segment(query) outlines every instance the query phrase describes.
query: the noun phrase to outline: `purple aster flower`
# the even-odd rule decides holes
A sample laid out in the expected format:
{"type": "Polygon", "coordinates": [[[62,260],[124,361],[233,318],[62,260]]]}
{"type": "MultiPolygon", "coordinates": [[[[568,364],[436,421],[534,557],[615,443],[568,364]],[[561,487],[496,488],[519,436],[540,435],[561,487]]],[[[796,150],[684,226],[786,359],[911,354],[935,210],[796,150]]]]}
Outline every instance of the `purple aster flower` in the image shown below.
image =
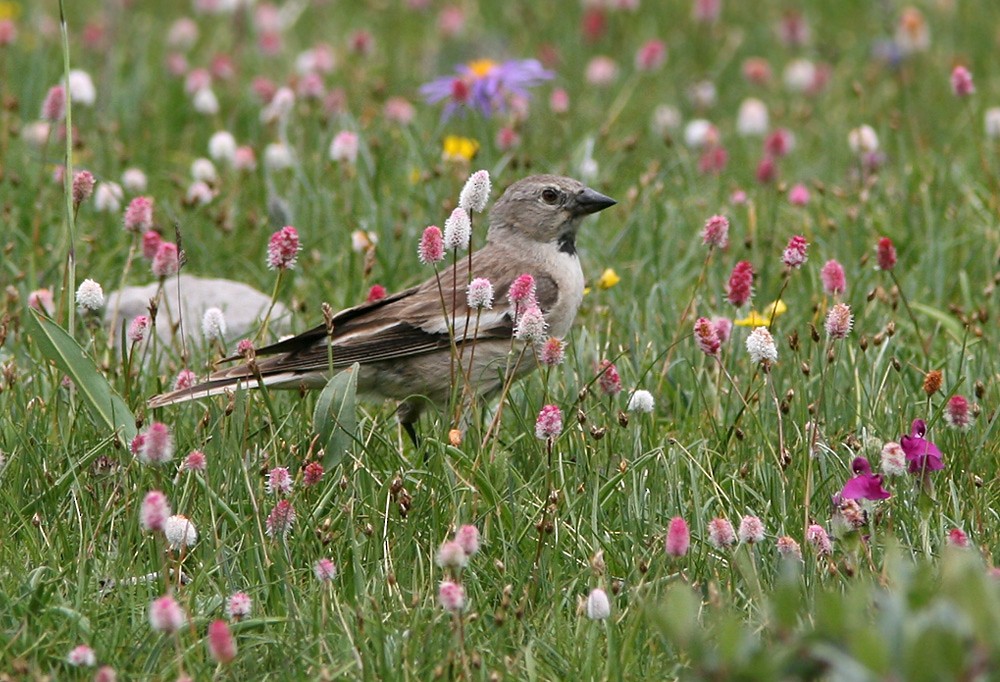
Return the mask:
{"type": "Polygon", "coordinates": [[[852,463],[852,469],[856,476],[847,481],[841,492],[841,497],[845,499],[857,499],[876,500],[887,499],[892,495],[882,487],[882,476],[873,474],[868,460],[863,457],[856,457],[852,463]]]}
{"type": "Polygon", "coordinates": [[[528,89],[554,77],[554,73],[545,69],[539,61],[532,59],[507,61],[500,63],[487,59],[479,59],[457,67],[455,75],[440,77],[421,86],[420,91],[428,103],[446,102],[442,117],[446,119],[462,107],[476,110],[487,117],[504,112],[512,98],[529,98],[528,89]]]}
{"type": "Polygon", "coordinates": [[[900,438],[900,445],[905,453],[909,466],[909,473],[914,474],[920,474],[926,471],[934,471],[943,469],[942,454],[934,443],[923,438],[926,432],[926,424],[922,419],[917,419],[912,422],[910,436],[905,435],[900,438]]]}

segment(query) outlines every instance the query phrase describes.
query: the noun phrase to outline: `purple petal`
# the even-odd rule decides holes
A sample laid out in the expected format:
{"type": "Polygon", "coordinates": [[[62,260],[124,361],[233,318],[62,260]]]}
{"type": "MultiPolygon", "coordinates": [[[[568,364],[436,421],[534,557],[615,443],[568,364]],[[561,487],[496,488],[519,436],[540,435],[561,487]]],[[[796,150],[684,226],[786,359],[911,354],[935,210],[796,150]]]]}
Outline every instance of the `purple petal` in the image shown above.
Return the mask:
{"type": "Polygon", "coordinates": [[[860,499],[875,500],[888,499],[892,495],[882,487],[882,483],[881,476],[868,474],[856,476],[847,482],[841,492],[841,496],[846,499],[860,499]]]}

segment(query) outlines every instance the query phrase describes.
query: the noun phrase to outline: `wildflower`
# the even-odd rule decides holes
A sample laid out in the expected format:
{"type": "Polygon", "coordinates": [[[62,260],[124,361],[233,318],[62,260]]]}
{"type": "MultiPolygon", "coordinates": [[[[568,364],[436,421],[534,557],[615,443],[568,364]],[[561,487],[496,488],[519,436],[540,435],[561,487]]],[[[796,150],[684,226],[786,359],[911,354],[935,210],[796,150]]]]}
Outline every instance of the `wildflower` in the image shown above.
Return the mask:
{"type": "Polygon", "coordinates": [[[788,199],[791,204],[795,206],[806,206],[810,200],[810,193],[807,187],[803,184],[799,183],[792,186],[788,193],[788,199]]]}
{"type": "Polygon", "coordinates": [[[605,591],[599,588],[595,588],[590,593],[587,599],[586,606],[587,617],[592,620],[604,620],[610,616],[611,610],[609,599],[605,591]]]}
{"type": "Polygon", "coordinates": [[[840,493],[842,499],[858,499],[875,500],[888,499],[892,495],[882,487],[882,476],[872,474],[870,465],[867,459],[863,457],[856,457],[852,463],[852,470],[856,475],[845,484],[840,493]]]}
{"type": "Polygon", "coordinates": [[[912,422],[910,435],[905,435],[900,438],[900,445],[904,452],[909,465],[909,471],[912,475],[943,469],[942,455],[936,445],[924,438],[926,431],[926,424],[922,419],[917,419],[912,422]]]}
{"type": "Polygon", "coordinates": [[[252,359],[254,355],[254,347],[251,339],[241,339],[237,345],[237,353],[241,358],[252,359]]]}
{"type": "Polygon", "coordinates": [[[161,243],[163,243],[163,239],[159,233],[153,230],[149,230],[142,234],[141,245],[143,258],[150,261],[154,259],[161,243]]]}
{"type": "Polygon", "coordinates": [[[826,531],[821,525],[813,524],[808,526],[806,533],[806,539],[814,549],[819,556],[827,556],[831,554],[832,550],[832,544],[826,531]]]}
{"type": "Polygon", "coordinates": [[[469,162],[477,154],[479,147],[479,143],[474,139],[452,135],[444,137],[442,149],[442,156],[443,160],[448,161],[469,162]]]}
{"type": "Polygon", "coordinates": [[[287,495],[292,489],[294,482],[287,468],[285,467],[274,467],[267,473],[266,493],[274,495],[287,495]]]}
{"type": "Polygon", "coordinates": [[[836,537],[843,538],[864,527],[868,521],[867,511],[856,498],[844,498],[838,495],[834,497],[835,509],[832,519],[832,529],[836,537]]]}
{"type": "Polygon", "coordinates": [[[621,281],[621,279],[612,268],[606,268],[603,272],[599,279],[597,280],[596,284],[599,289],[610,289],[621,281]]]}
{"type": "Polygon", "coordinates": [[[165,494],[157,490],[153,490],[146,494],[142,503],[140,510],[140,524],[143,529],[151,531],[162,531],[167,520],[171,515],[171,509],[169,503],[165,494]]]}
{"type": "Polygon", "coordinates": [[[143,433],[143,440],[137,456],[142,463],[163,463],[168,461],[172,458],[174,451],[173,438],[166,424],[159,422],[153,422],[143,433]]]}
{"type": "Polygon", "coordinates": [[[291,167],[294,163],[294,154],[290,147],[283,143],[278,142],[269,144],[265,147],[264,154],[264,164],[266,169],[273,171],[280,171],[291,167]]]}
{"type": "Polygon", "coordinates": [[[148,613],[150,624],[154,630],[170,634],[177,631],[184,625],[185,619],[184,613],[180,606],[171,596],[167,595],[155,600],[150,604],[148,613]]]}
{"type": "Polygon", "coordinates": [[[203,452],[199,450],[194,450],[188,454],[184,461],[183,466],[184,469],[190,471],[205,471],[206,467],[206,458],[203,452]]]}
{"type": "Polygon", "coordinates": [[[725,249],[728,245],[728,233],[730,224],[727,218],[721,215],[714,215],[707,220],[701,233],[703,245],[720,249],[725,249]]]}
{"type": "Polygon", "coordinates": [[[422,234],[418,248],[418,258],[423,265],[434,264],[444,259],[444,240],[440,229],[433,225],[426,228],[422,234]]]}
{"type": "Polygon", "coordinates": [[[767,156],[777,159],[788,155],[795,147],[796,140],[794,134],[789,130],[785,128],[779,128],[769,135],[764,142],[764,150],[767,156]]]}
{"type": "Polygon", "coordinates": [[[66,660],[69,665],[76,667],[94,667],[96,664],[96,655],[92,648],[85,644],[81,644],[72,649],[68,654],[66,660]]]}
{"type": "Polygon", "coordinates": [[[717,549],[723,549],[736,543],[736,535],[732,525],[727,519],[720,517],[716,517],[709,522],[707,527],[708,533],[708,541],[717,549]]]}
{"type": "Polygon", "coordinates": [[[764,540],[765,533],[763,524],[757,516],[750,515],[746,515],[741,520],[738,531],[738,535],[741,542],[749,544],[753,544],[758,543],[764,540]]]}
{"type": "Polygon", "coordinates": [[[228,131],[222,130],[215,133],[210,137],[208,145],[208,152],[210,157],[215,161],[232,165],[235,159],[237,147],[236,141],[233,135],[228,131]]]}
{"type": "Polygon", "coordinates": [[[797,93],[809,92],[814,89],[817,83],[818,73],[818,69],[815,63],[807,59],[799,58],[790,61],[786,66],[783,72],[783,81],[785,86],[789,91],[797,93]]]}
{"type": "Polygon", "coordinates": [[[321,480],[325,472],[324,468],[321,463],[315,461],[307,463],[303,470],[303,482],[305,486],[310,487],[318,484],[321,480]]]}
{"type": "MultiPolygon", "coordinates": [[[[682,120],[682,116],[679,110],[675,106],[664,104],[659,104],[654,109],[651,118],[651,127],[656,134],[661,137],[667,137],[675,130],[680,127],[682,120]]],[[[685,137],[687,134],[687,130],[685,130],[685,137]]]]}
{"type": "Polygon", "coordinates": [[[618,65],[612,58],[603,55],[599,55],[592,58],[587,64],[585,68],[585,79],[588,84],[599,87],[605,87],[610,85],[618,78],[618,65]]]}
{"type": "Polygon", "coordinates": [[[416,114],[416,109],[406,98],[398,97],[390,97],[385,103],[383,109],[383,114],[388,121],[402,125],[409,125],[413,120],[416,114]]]}
{"type": "Polygon", "coordinates": [[[129,232],[144,232],[150,229],[153,225],[153,201],[150,197],[140,196],[132,199],[125,211],[123,221],[125,230],[129,232]]]}
{"type": "Polygon", "coordinates": [[[753,363],[757,364],[761,364],[766,368],[777,361],[777,350],[772,336],[766,327],[760,326],[752,331],[748,337],[746,343],[746,347],[753,363]]]}
{"type": "Polygon", "coordinates": [[[907,470],[907,465],[906,454],[900,444],[895,442],[886,442],[881,451],[880,463],[883,473],[888,476],[896,476],[903,475],[907,470]]]}
{"type": "Polygon", "coordinates": [[[177,514],[169,517],[164,523],[163,530],[165,536],[171,549],[179,551],[191,546],[197,541],[198,534],[194,524],[184,515],[177,514]]]}
{"type": "Polygon", "coordinates": [[[207,341],[223,340],[227,331],[227,326],[223,312],[218,307],[210,307],[204,311],[202,321],[202,327],[203,335],[207,341]]]}
{"type": "Polygon", "coordinates": [[[75,173],[72,184],[72,193],[73,205],[77,208],[92,195],[95,184],[95,180],[93,174],[86,170],[75,173]]]}
{"type": "Polygon", "coordinates": [[[268,516],[265,523],[267,537],[286,537],[290,531],[296,519],[296,513],[291,503],[287,499],[282,499],[275,506],[268,516]]]}
{"type": "Polygon", "coordinates": [[[787,305],[781,300],[776,300],[765,306],[762,312],[751,310],[746,317],[735,321],[734,325],[747,327],[768,326],[776,319],[787,312],[787,305]]]}
{"type": "Polygon", "coordinates": [[[750,84],[763,85],[768,84],[772,79],[773,75],[770,63],[765,58],[759,57],[750,57],[742,62],[741,71],[743,76],[750,84]]]}
{"type": "Polygon", "coordinates": [[[61,121],[65,114],[66,96],[65,89],[60,85],[50,87],[42,104],[40,118],[49,123],[55,123],[61,121]]]}
{"type": "Polygon", "coordinates": [[[313,569],[317,580],[321,582],[329,582],[335,579],[337,572],[336,564],[330,558],[322,558],[315,563],[313,569]]]}
{"type": "Polygon", "coordinates": [[[466,604],[466,600],[464,588],[460,585],[454,582],[445,580],[441,582],[438,594],[439,601],[441,605],[446,611],[457,612],[464,610],[466,604]]]}
{"type": "Polygon", "coordinates": [[[516,278],[510,287],[508,293],[508,298],[511,303],[514,304],[516,309],[527,307],[534,302],[535,296],[535,281],[531,274],[523,274],[516,278]]]}
{"type": "Polygon", "coordinates": [[[622,384],[620,376],[616,367],[610,360],[605,359],[600,361],[597,366],[598,380],[598,385],[602,393],[606,395],[613,396],[621,392],[622,388],[622,384]]]}
{"type": "Polygon", "coordinates": [[[723,317],[713,317],[710,321],[719,339],[720,343],[725,343],[730,337],[732,331],[733,323],[730,319],[723,317]]]}
{"type": "Polygon", "coordinates": [[[215,195],[209,184],[203,181],[194,181],[188,188],[185,197],[187,204],[193,206],[203,206],[211,203],[215,195]]]}
{"type": "Polygon", "coordinates": [[[782,255],[782,261],[786,267],[793,269],[801,267],[807,260],[807,252],[808,243],[803,236],[793,236],[788,243],[782,255]]]}
{"type": "Polygon", "coordinates": [[[964,66],[958,64],[952,71],[950,80],[953,93],[957,97],[967,97],[976,92],[971,72],[964,66]]]}
{"type": "Polygon", "coordinates": [[[557,438],[561,433],[563,428],[562,413],[558,407],[550,404],[543,407],[540,411],[536,421],[535,432],[537,438],[543,440],[557,438]]]}
{"type": "Polygon", "coordinates": [[[436,562],[439,567],[459,569],[465,567],[468,563],[468,558],[462,545],[456,541],[446,541],[440,545],[436,558],[436,562]]]}
{"type": "Polygon", "coordinates": [[[27,301],[29,307],[35,310],[49,315],[53,314],[55,309],[54,304],[54,299],[51,290],[47,289],[38,289],[29,293],[27,301]]]}
{"type": "Polygon", "coordinates": [[[252,609],[252,599],[244,592],[239,591],[234,593],[227,599],[226,608],[227,614],[231,620],[238,621],[249,616],[252,609]]]}
{"type": "Polygon", "coordinates": [[[716,328],[708,318],[700,317],[695,321],[694,328],[694,334],[696,342],[700,350],[709,357],[717,356],[721,346],[721,342],[716,328]]]}
{"type": "Polygon", "coordinates": [[[672,519],[669,525],[665,543],[665,550],[668,555],[674,557],[679,557],[683,556],[688,552],[690,545],[690,535],[687,523],[682,517],[678,516],[672,519]]]}
{"type": "Polygon", "coordinates": [[[234,660],[237,654],[237,645],[227,623],[223,620],[217,619],[212,622],[208,628],[207,645],[211,657],[219,664],[226,664],[234,660]]]}
{"type": "Polygon", "coordinates": [[[257,163],[255,153],[252,147],[248,146],[239,146],[234,152],[231,162],[234,169],[238,171],[250,172],[256,169],[257,163]]]}
{"type": "Polygon", "coordinates": [[[865,124],[849,131],[848,138],[848,142],[849,146],[854,153],[860,156],[873,153],[879,150],[879,142],[877,134],[871,126],[865,124]]]}
{"type": "Polygon", "coordinates": [[[882,237],[879,241],[877,247],[877,264],[879,269],[885,271],[890,271],[894,268],[897,261],[897,257],[895,248],[891,240],[887,237],[882,237]]]}
{"type": "Polygon", "coordinates": [[[260,119],[262,123],[271,123],[280,120],[287,119],[295,105],[295,96],[293,91],[287,87],[281,87],[276,90],[269,103],[261,110],[260,119]]]}
{"type": "Polygon", "coordinates": [[[487,59],[478,59],[457,67],[455,75],[442,77],[421,86],[420,91],[427,101],[431,104],[447,100],[442,117],[446,119],[461,108],[476,110],[486,117],[505,112],[514,97],[528,98],[528,89],[554,77],[553,73],[547,70],[536,59],[513,60],[500,63],[487,59]]]}
{"type": "Polygon", "coordinates": [[[469,523],[458,528],[455,535],[455,541],[462,549],[467,556],[471,556],[475,554],[479,551],[481,542],[480,537],[480,533],[477,527],[469,523]]]}
{"type": "Polygon", "coordinates": [[[0,47],[7,47],[13,44],[17,39],[18,35],[17,26],[11,19],[6,18],[4,19],[0,19],[0,47]]]}
{"type": "Polygon", "coordinates": [[[724,170],[728,160],[728,154],[724,147],[718,145],[714,145],[706,148],[699,159],[698,164],[699,173],[708,174],[717,174],[724,170]]]}
{"type": "Polygon", "coordinates": [[[753,267],[749,261],[740,261],[734,266],[729,279],[727,289],[727,300],[736,307],[741,307],[749,301],[752,295],[752,289],[754,273],[753,267]]]}
{"type": "Polygon", "coordinates": [[[198,113],[209,116],[213,116],[219,112],[220,106],[218,99],[211,87],[204,87],[198,89],[194,94],[192,98],[192,108],[198,113]]]}
{"type": "Polygon", "coordinates": [[[343,162],[353,165],[356,161],[359,149],[359,139],[357,134],[351,131],[344,130],[337,133],[331,142],[329,149],[329,156],[332,161],[337,162],[343,162]]]}
{"type": "Polygon", "coordinates": [[[821,270],[821,279],[825,293],[832,296],[842,294],[846,289],[846,280],[844,270],[842,266],[837,260],[831,259],[826,262],[821,270]]]}
{"type": "Polygon", "coordinates": [[[694,119],[685,126],[684,133],[685,144],[693,149],[697,149],[714,146],[719,142],[719,133],[717,128],[709,121],[702,119],[694,119]]]}
{"type": "Polygon", "coordinates": [[[182,390],[194,386],[197,380],[195,373],[189,369],[181,369],[178,373],[173,384],[173,390],[182,390]]]}
{"type": "Polygon", "coordinates": [[[853,316],[849,305],[842,303],[837,303],[828,312],[825,324],[825,328],[827,333],[831,339],[845,339],[853,327],[853,316]]]}
{"type": "Polygon", "coordinates": [[[469,285],[467,291],[468,307],[475,309],[491,309],[493,304],[494,290],[491,282],[485,278],[474,278],[469,285]]]}
{"type": "Polygon", "coordinates": [[[930,45],[930,38],[929,27],[920,10],[913,6],[904,8],[895,32],[895,42],[900,51],[904,55],[927,51],[930,45]]]}
{"type": "Polygon", "coordinates": [[[549,337],[541,347],[539,354],[539,360],[544,366],[553,367],[563,363],[565,355],[565,345],[563,341],[554,337],[549,337]]]}
{"type": "Polygon", "coordinates": [[[923,390],[928,397],[931,396],[940,390],[944,376],[940,370],[931,370],[926,373],[923,383],[923,390]]]}
{"type": "Polygon", "coordinates": [[[491,189],[491,182],[489,174],[486,170],[478,170],[469,177],[460,193],[458,205],[465,211],[478,213],[483,211],[486,207],[491,189]]]}
{"type": "Polygon", "coordinates": [[[79,286],[76,292],[76,301],[79,308],[85,312],[95,312],[103,308],[105,301],[103,290],[99,283],[89,278],[83,281],[79,286]]]}
{"type": "Polygon", "coordinates": [[[649,413],[653,411],[655,402],[653,396],[649,391],[641,389],[636,389],[631,395],[628,402],[627,410],[632,412],[649,413]]]}
{"type": "Polygon", "coordinates": [[[151,270],[154,276],[162,279],[177,274],[180,267],[180,263],[178,249],[175,243],[161,241],[158,245],[151,263],[151,270]]]}
{"type": "Polygon", "coordinates": [[[755,177],[758,183],[763,184],[768,184],[774,182],[777,176],[778,169],[775,159],[771,156],[766,156],[759,162],[755,172],[755,177]]]}
{"type": "Polygon", "coordinates": [[[373,284],[370,288],[366,298],[366,303],[373,303],[386,298],[388,292],[385,287],[379,284],[373,284]]]}
{"type": "Polygon", "coordinates": [[[968,537],[966,533],[960,529],[956,528],[952,528],[948,533],[946,537],[946,541],[949,546],[961,549],[967,549],[970,545],[968,537]]]}
{"type": "Polygon", "coordinates": [[[766,104],[759,99],[750,97],[742,101],[737,114],[737,131],[743,137],[765,135],[769,127],[769,114],[766,104]]]}
{"type": "Polygon", "coordinates": [[[780,536],[776,542],[776,547],[780,556],[785,559],[795,559],[802,560],[801,550],[798,543],[792,538],[788,536],[780,536]]]}
{"type": "Polygon", "coordinates": [[[273,233],[269,241],[267,259],[269,269],[287,270],[295,267],[298,254],[301,249],[298,232],[293,226],[286,226],[273,233]]]}
{"type": "Polygon", "coordinates": [[[447,249],[454,250],[464,250],[469,248],[471,233],[471,223],[468,212],[461,208],[456,208],[446,220],[444,230],[444,244],[447,249]]]}
{"type": "Polygon", "coordinates": [[[651,71],[659,69],[665,62],[667,58],[667,50],[666,45],[662,40],[654,39],[650,39],[640,47],[635,56],[635,65],[637,70],[642,71],[651,71]]]}
{"type": "Polygon", "coordinates": [[[984,112],[984,132],[987,138],[995,139],[1000,138],[1000,107],[991,107],[984,112]]]}
{"type": "Polygon", "coordinates": [[[514,336],[517,340],[536,343],[542,342],[546,337],[546,330],[548,326],[540,309],[537,305],[532,305],[518,316],[517,323],[514,330],[514,336]]]}
{"type": "Polygon", "coordinates": [[[956,429],[963,430],[968,428],[971,423],[972,417],[968,400],[962,395],[956,394],[949,399],[946,405],[943,416],[947,424],[956,429]]]}

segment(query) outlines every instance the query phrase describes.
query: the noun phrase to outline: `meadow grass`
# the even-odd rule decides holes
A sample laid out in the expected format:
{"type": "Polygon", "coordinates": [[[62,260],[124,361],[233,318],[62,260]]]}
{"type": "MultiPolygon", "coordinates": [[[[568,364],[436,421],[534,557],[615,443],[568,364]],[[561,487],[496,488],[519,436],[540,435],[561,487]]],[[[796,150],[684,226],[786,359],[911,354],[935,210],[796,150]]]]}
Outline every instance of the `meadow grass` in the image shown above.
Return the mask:
{"type": "MultiPolygon", "coordinates": [[[[374,283],[396,291],[431,275],[415,256],[420,232],[446,218],[471,170],[489,169],[496,189],[536,171],[579,176],[620,204],[585,223],[578,244],[590,287],[559,366],[513,385],[497,436],[479,445],[492,415],[483,405],[459,445],[449,442],[449,416],[431,412],[419,425],[423,443],[414,449],[394,421],[393,405],[358,402],[356,429],[344,450],[322,451],[314,423],[315,393],[244,393],[149,412],[144,401],[169,386],[186,362],[176,348],[159,348],[159,362],[126,364],[97,319],[78,312],[71,333],[142,423],[166,422],[177,446],[172,462],[143,465],[47,358],[27,320],[29,292],[50,288],[63,326],[74,292],[61,290],[69,244],[65,187],[52,176],[65,160],[59,130],[37,145],[28,136],[48,90],[65,71],[55,6],[5,2],[19,36],[0,50],[3,342],[0,348],[0,506],[7,521],[0,548],[0,667],[8,679],[88,679],[94,672],[65,662],[71,649],[85,643],[123,679],[671,679],[985,679],[996,673],[1000,611],[993,561],[998,546],[997,309],[1000,142],[984,130],[984,114],[1000,100],[994,64],[1000,7],[990,2],[918,3],[931,34],[929,49],[900,57],[890,50],[904,9],[891,2],[800,3],[811,34],[803,46],[779,41],[784,4],[726,3],[717,22],[698,23],[688,2],[643,2],[635,9],[588,10],[577,3],[458,3],[465,27],[455,36],[441,28],[444,4],[387,2],[291,4],[279,54],[263,54],[252,9],[216,16],[171,3],[79,2],[67,6],[70,65],[90,73],[98,89],[93,106],[73,105],[74,167],[115,183],[130,166],[145,170],[163,238],[181,237],[185,273],[232,278],[270,292],[276,277],[265,265],[266,240],[286,221],[297,227],[305,249],[277,292],[298,332],[322,321],[322,302],[336,310],[362,302],[374,283]],[[529,114],[441,118],[441,108],[420,102],[418,86],[474,58],[526,58],[548,53],[556,79],[533,90],[529,114]],[[908,433],[919,418],[944,456],[942,471],[885,478],[891,499],[867,504],[866,525],[845,531],[831,502],[862,455],[879,471],[882,447],[908,433]],[[695,317],[747,317],[726,301],[726,280],[740,259],[753,263],[755,310],[780,297],[788,310],[772,322],[779,360],[766,370],[752,363],[744,345],[750,329],[737,325],[715,359],[702,354],[691,333],[695,317]],[[285,126],[262,122],[253,77],[294,85],[296,54],[321,42],[330,44],[338,63],[323,85],[342,89],[343,104],[298,98],[285,126]],[[228,55],[235,74],[212,82],[221,107],[216,115],[197,114],[181,77],[167,71],[169,27],[190,13],[199,35],[184,55],[191,69],[228,55]],[[259,167],[243,174],[221,164],[211,203],[195,207],[185,201],[191,165],[219,129],[255,150],[259,167]],[[770,109],[770,129],[790,130],[796,140],[772,183],[757,182],[763,138],[737,134],[737,108],[746,97],[759,97],[770,109]],[[479,528],[483,545],[458,575],[468,607],[451,614],[437,601],[440,581],[455,576],[435,563],[438,547],[465,523],[479,528]],[[161,490],[198,530],[198,541],[180,555],[139,525],[139,507],[150,490],[161,490]],[[254,601],[250,615],[229,623],[239,649],[234,661],[219,666],[206,649],[206,630],[238,590],[254,601]],[[266,519],[276,504],[265,475],[273,466],[291,469],[296,520],[286,537],[269,537],[266,519]],[[699,117],[715,123],[728,159],[720,173],[700,170],[702,151],[684,143],[684,124],[699,117]],[[709,521],[760,518],[765,539],[721,548],[710,542],[709,521]],[[793,92],[781,82],[786,65],[801,57],[830,70],[815,93],[793,92]],[[149,605],[168,592],[183,606],[188,622],[174,635],[150,629],[149,605]],[[562,408],[566,428],[551,443],[535,438],[535,418],[548,402],[562,408]],[[361,146],[355,163],[331,163],[326,150],[339,130],[357,131],[361,146]],[[829,339],[823,321],[837,300],[849,304],[855,320],[847,339],[829,339]],[[713,213],[731,220],[729,248],[708,250],[699,233],[713,213]],[[691,549],[677,558],[663,551],[668,525],[678,515],[690,526],[691,549]],[[869,124],[880,140],[879,158],[863,159],[848,145],[848,131],[869,124]],[[442,160],[442,139],[452,133],[479,141],[472,162],[442,160]],[[668,46],[665,66],[645,72],[633,63],[638,48],[655,37],[668,46]],[[282,137],[295,154],[291,169],[264,171],[264,147],[282,137]],[[618,77],[604,86],[586,81],[584,68],[598,54],[617,61],[618,77]],[[825,292],[819,270],[831,258],[843,264],[848,289],[836,297],[825,292]],[[946,405],[955,394],[967,397],[974,417],[967,430],[948,428],[946,405]],[[808,239],[808,262],[796,270],[782,264],[782,250],[794,234],[808,239]],[[387,120],[382,108],[393,95],[410,99],[416,116],[406,125],[387,120]],[[959,99],[948,86],[953,65],[972,71],[977,92],[959,99]],[[624,390],[605,396],[596,367],[603,358],[615,362],[624,390]],[[768,83],[751,84],[741,73],[748,57],[764,57],[774,72],[768,83]],[[807,521],[833,536],[833,554],[821,555],[805,540],[807,521]],[[596,587],[610,595],[610,617],[588,619],[587,598],[596,587]],[[876,243],[891,238],[899,256],[892,272],[876,268],[876,243]],[[651,391],[656,407],[650,415],[625,409],[635,389],[651,391]],[[674,105],[682,119],[677,127],[653,125],[657,106],[674,105]],[[312,569],[324,557],[337,563],[336,579],[322,583],[312,569]],[[326,466],[320,483],[305,487],[302,470],[312,460],[326,466]],[[690,93],[699,81],[714,84],[716,101],[696,103],[690,93]],[[553,113],[547,101],[556,87],[569,94],[569,112],[553,113]],[[356,229],[378,237],[370,251],[351,250],[356,229]],[[502,150],[495,139],[502,126],[517,130],[518,145],[502,150]],[[206,455],[203,473],[179,466],[193,449],[206,455]],[[783,536],[800,544],[802,561],[776,550],[783,536]],[[357,30],[374,40],[368,55],[350,49],[357,30]],[[810,190],[805,206],[788,201],[797,182],[810,190]],[[947,546],[953,528],[967,534],[968,549],[947,546]],[[621,278],[610,288],[598,285],[606,267],[621,278]],[[944,381],[928,395],[927,374],[937,370],[944,381]]],[[[121,229],[128,192],[118,211],[99,212],[90,198],[76,215],[76,282],[93,277],[109,291],[119,286],[134,238],[121,229]]],[[[220,356],[189,319],[190,368],[203,375],[220,356]]],[[[155,280],[139,257],[124,278],[133,285],[155,280]]],[[[483,245],[485,219],[476,215],[472,243],[483,245]]]]}

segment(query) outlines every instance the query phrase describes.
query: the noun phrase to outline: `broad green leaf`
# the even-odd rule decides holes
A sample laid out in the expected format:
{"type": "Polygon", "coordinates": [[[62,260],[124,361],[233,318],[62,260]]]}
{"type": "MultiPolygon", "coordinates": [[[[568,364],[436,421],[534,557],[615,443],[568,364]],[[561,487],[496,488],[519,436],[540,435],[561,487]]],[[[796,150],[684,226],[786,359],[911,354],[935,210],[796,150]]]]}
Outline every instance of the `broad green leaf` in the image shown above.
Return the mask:
{"type": "Polygon", "coordinates": [[[31,335],[43,355],[52,362],[74,382],[78,394],[96,421],[102,422],[110,429],[120,433],[126,442],[130,441],[137,433],[135,418],[122,398],[114,390],[92,360],[69,334],[54,322],[32,308],[31,314],[25,318],[31,335]]]}
{"type": "Polygon", "coordinates": [[[323,465],[328,470],[334,468],[342,459],[345,451],[349,449],[355,437],[357,427],[356,404],[357,376],[360,368],[357,362],[350,367],[336,374],[330,379],[317,400],[313,418],[313,430],[319,437],[319,442],[325,450],[323,465]]]}

